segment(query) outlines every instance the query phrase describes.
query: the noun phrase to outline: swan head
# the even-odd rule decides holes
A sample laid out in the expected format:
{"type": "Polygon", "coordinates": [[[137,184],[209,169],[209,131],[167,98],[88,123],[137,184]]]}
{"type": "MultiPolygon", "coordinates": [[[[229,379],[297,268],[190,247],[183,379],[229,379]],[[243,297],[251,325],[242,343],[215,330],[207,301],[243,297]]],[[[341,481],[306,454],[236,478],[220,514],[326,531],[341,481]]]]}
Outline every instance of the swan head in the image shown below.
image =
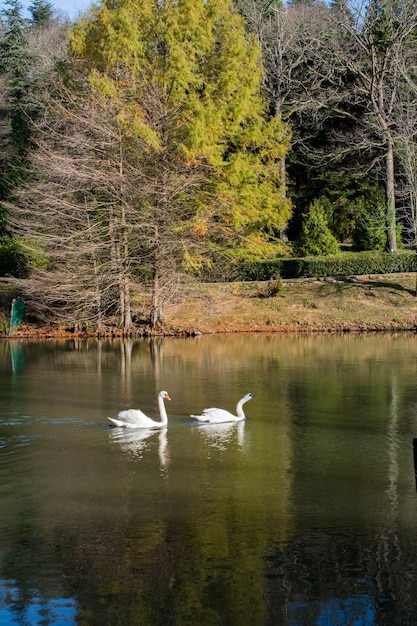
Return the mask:
{"type": "Polygon", "coordinates": [[[255,394],[249,393],[245,395],[242,400],[246,401],[245,402],[253,398],[254,396],[255,398],[255,394]]]}
{"type": "Polygon", "coordinates": [[[162,391],[158,394],[160,398],[164,399],[171,400],[171,399],[167,391],[162,391]]]}

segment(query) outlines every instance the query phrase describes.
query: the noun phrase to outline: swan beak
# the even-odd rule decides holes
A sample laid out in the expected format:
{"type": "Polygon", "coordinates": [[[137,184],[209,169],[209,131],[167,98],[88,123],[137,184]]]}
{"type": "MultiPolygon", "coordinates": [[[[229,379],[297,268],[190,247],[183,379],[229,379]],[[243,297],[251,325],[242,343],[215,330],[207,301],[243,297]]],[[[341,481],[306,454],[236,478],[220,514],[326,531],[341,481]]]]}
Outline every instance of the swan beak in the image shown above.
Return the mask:
{"type": "Polygon", "coordinates": [[[165,396],[165,400],[166,399],[171,401],[171,399],[169,395],[168,394],[165,396]]]}

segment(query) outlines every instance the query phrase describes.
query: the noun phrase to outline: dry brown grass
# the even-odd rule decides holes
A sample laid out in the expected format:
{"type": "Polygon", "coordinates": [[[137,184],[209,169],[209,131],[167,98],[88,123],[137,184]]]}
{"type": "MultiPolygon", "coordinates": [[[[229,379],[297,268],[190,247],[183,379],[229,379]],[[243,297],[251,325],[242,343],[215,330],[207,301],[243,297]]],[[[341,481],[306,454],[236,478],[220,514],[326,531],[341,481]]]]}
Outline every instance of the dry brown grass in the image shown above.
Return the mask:
{"type": "MultiPolygon", "coordinates": [[[[381,276],[361,276],[354,279],[334,279],[282,281],[282,288],[275,293],[267,283],[189,283],[177,285],[171,301],[166,305],[165,334],[172,334],[242,332],[348,332],[415,330],[417,326],[416,274],[393,274],[381,276]]],[[[19,335],[28,337],[57,336],[64,338],[73,337],[73,333],[51,323],[46,329],[28,325],[19,330],[19,335]]],[[[4,308],[0,313],[0,335],[7,333],[9,310],[4,308]]]]}
{"type": "Polygon", "coordinates": [[[203,333],[213,332],[284,331],[357,331],[414,329],[417,325],[416,275],[412,274],[395,274],[382,276],[363,276],[352,279],[332,279],[283,281],[283,289],[272,297],[265,297],[265,285],[261,283],[196,284],[183,286],[177,294],[177,301],[166,306],[166,325],[178,329],[196,329],[203,333]]]}

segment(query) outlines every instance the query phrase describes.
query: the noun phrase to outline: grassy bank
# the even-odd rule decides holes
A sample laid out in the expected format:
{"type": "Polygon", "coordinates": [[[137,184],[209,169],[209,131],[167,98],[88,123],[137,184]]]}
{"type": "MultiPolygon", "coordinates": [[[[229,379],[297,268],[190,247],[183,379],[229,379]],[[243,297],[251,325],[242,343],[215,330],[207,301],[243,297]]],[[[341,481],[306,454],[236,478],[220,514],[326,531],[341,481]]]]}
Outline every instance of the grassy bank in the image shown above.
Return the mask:
{"type": "Polygon", "coordinates": [[[327,332],[342,331],[405,330],[415,329],[417,322],[416,276],[412,274],[395,274],[382,276],[363,276],[352,279],[332,279],[283,281],[282,288],[274,297],[265,297],[267,283],[249,283],[201,284],[183,289],[176,303],[171,303],[167,309],[167,324],[176,328],[197,329],[201,332],[298,331],[322,331],[327,332]]]}
{"type": "MultiPolygon", "coordinates": [[[[332,279],[283,281],[280,290],[273,296],[268,295],[268,282],[205,284],[194,283],[177,287],[172,299],[166,306],[166,316],[165,333],[170,334],[192,333],[196,331],[203,333],[244,332],[322,332],[404,330],[416,330],[417,323],[416,274],[394,274],[381,276],[361,276],[354,279],[332,279]]],[[[72,336],[53,324],[46,329],[33,325],[24,327],[19,334],[23,336],[33,336],[53,335],[72,336]]],[[[4,334],[8,326],[9,309],[3,305],[1,328],[4,334]]]]}

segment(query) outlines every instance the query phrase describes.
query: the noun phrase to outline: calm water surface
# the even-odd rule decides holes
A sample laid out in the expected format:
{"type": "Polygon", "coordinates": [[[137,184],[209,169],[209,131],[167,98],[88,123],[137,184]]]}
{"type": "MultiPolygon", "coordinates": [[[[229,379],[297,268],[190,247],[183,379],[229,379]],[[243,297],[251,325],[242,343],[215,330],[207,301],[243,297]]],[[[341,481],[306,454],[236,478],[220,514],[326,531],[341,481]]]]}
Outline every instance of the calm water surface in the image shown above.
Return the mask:
{"type": "Polygon", "coordinates": [[[37,625],[146,625],[162,624],[324,626],[417,625],[417,497],[413,464],[413,438],[417,436],[417,334],[362,336],[220,336],[154,341],[0,342],[0,624],[37,625]],[[137,407],[157,418],[156,394],[163,388],[171,394],[169,427],[158,431],[111,429],[105,419],[126,408],[137,407]],[[245,406],[248,419],[243,423],[217,426],[198,425],[188,415],[214,405],[233,410],[238,399],[250,390],[257,396],[245,406]]]}

